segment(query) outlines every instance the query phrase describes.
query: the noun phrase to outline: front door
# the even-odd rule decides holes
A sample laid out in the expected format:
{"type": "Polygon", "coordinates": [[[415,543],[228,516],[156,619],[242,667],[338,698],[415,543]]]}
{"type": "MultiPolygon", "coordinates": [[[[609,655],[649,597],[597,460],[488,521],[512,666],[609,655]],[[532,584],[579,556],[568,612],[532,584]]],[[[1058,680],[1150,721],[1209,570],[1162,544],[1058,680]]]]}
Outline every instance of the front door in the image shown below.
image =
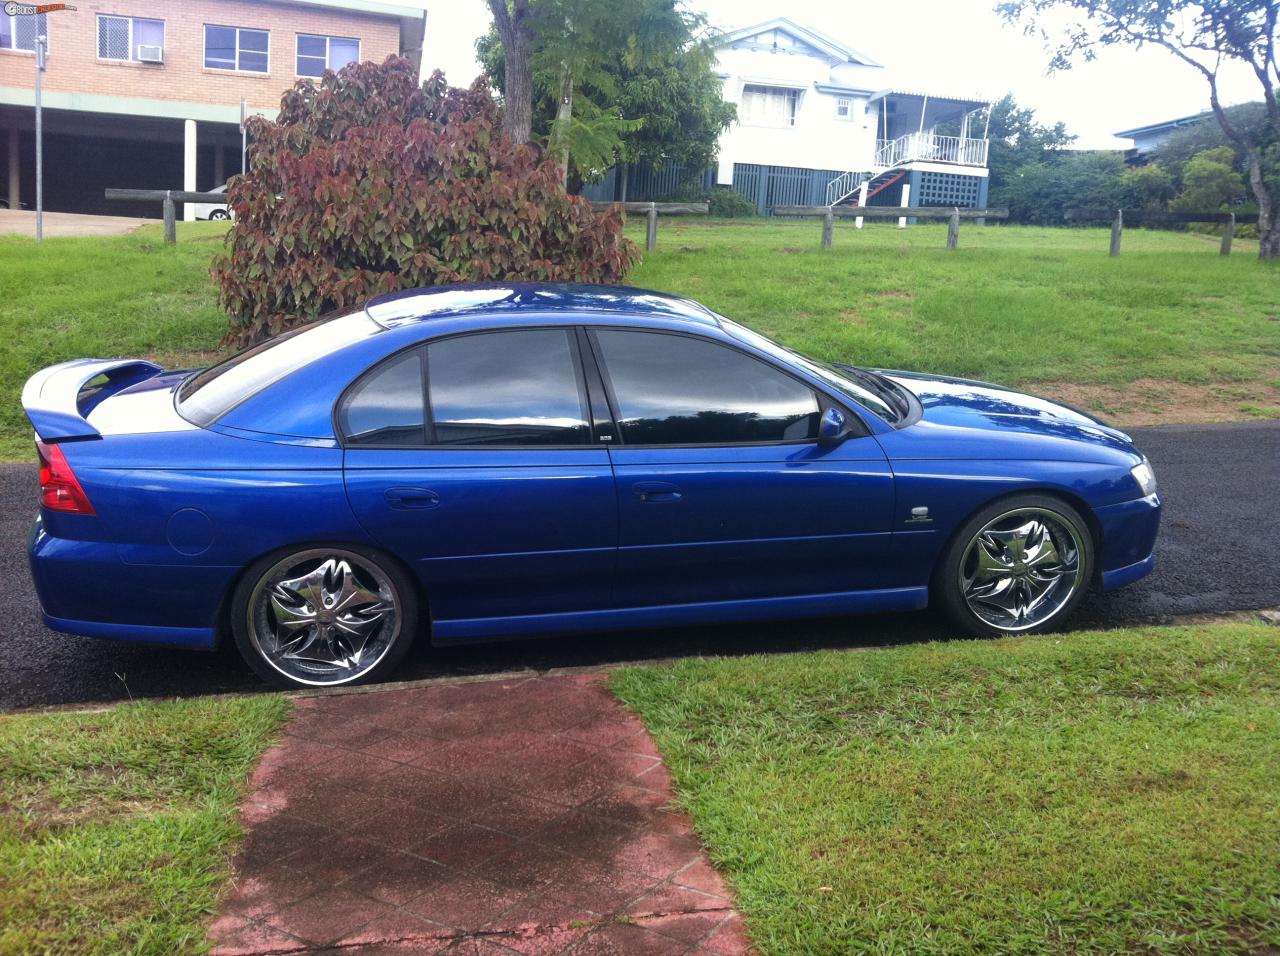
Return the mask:
{"type": "Polygon", "coordinates": [[[410,563],[425,585],[431,617],[441,638],[485,631],[451,622],[594,609],[609,606],[617,539],[617,511],[611,467],[606,449],[592,447],[586,396],[574,332],[559,327],[473,333],[434,341],[385,360],[351,390],[338,414],[345,445],[345,474],[348,497],[360,522],[376,541],[410,563]]]}
{"type": "Polygon", "coordinates": [[[620,444],[610,450],[618,490],[619,540],[617,599],[618,606],[674,604],[855,591],[892,586],[888,559],[894,483],[887,459],[872,436],[854,437],[829,450],[817,445],[817,425],[826,400],[798,378],[742,350],[704,338],[674,333],[600,328],[590,334],[620,430],[620,444]]]}

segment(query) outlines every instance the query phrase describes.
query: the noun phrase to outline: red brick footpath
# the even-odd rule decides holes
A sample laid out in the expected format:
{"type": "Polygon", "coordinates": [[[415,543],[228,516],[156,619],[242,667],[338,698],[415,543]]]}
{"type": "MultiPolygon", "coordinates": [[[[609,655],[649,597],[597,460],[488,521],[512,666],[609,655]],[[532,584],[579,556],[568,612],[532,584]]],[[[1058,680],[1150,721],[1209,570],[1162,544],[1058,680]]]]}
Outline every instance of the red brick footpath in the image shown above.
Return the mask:
{"type": "Polygon", "coordinates": [[[281,743],[267,753],[252,777],[253,790],[241,813],[249,833],[236,863],[237,879],[210,931],[218,954],[352,953],[548,954],[742,954],[750,949],[724,883],[707,862],[686,815],[667,807],[672,795],[669,775],[642,723],[615,700],[597,674],[457,684],[301,699],[281,743]]]}

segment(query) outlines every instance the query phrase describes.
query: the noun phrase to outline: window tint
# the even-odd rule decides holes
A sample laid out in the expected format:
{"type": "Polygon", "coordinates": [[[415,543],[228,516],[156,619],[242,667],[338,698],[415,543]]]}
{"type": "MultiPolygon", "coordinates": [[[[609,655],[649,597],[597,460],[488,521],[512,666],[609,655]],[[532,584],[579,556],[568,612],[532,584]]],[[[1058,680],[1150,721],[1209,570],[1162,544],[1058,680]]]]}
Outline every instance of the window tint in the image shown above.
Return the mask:
{"type": "Polygon", "coordinates": [[[586,444],[589,440],[585,393],[569,331],[561,329],[536,329],[466,335],[430,344],[427,351],[429,403],[433,443],[455,445],[547,445],[586,444]]]}
{"type": "Polygon", "coordinates": [[[209,425],[233,407],[271,384],[314,360],[376,333],[379,329],[363,311],[313,324],[283,334],[235,355],[222,363],[197,373],[184,382],[178,392],[178,409],[184,418],[201,427],[209,425]]]}
{"type": "Polygon", "coordinates": [[[205,67],[264,73],[268,70],[269,31],[214,25],[205,25],[205,67]]]}
{"type": "Polygon", "coordinates": [[[346,399],[340,417],[341,428],[348,444],[365,445],[423,445],[426,434],[421,350],[413,349],[380,366],[356,385],[346,399]]]}
{"type": "Polygon", "coordinates": [[[623,441],[634,444],[727,444],[807,440],[817,436],[819,409],[815,393],[801,382],[736,349],[686,336],[623,330],[600,330],[595,335],[615,397],[623,441]]]}
{"type": "Polygon", "coordinates": [[[333,37],[319,35],[297,34],[297,56],[296,73],[301,76],[321,77],[326,69],[337,70],[359,59],[359,40],[355,38],[333,37]]]}

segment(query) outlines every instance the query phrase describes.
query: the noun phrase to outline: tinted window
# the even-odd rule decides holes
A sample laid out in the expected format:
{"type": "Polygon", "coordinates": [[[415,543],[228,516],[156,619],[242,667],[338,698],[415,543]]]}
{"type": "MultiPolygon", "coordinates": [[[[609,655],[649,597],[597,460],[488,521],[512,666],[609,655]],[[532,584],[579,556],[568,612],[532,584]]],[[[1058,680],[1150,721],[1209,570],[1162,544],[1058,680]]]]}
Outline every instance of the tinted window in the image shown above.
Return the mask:
{"type": "Polygon", "coordinates": [[[283,334],[237,354],[224,362],[195,374],[184,382],[178,393],[178,410],[186,419],[199,426],[206,426],[236,405],[278,380],[316,359],[379,331],[378,327],[362,311],[347,316],[306,326],[283,334]]]}
{"type": "Polygon", "coordinates": [[[603,330],[595,333],[613,390],[624,442],[636,444],[729,444],[800,440],[816,438],[819,409],[814,391],[793,378],[742,352],[708,341],[685,336],[633,331],[603,330]]]}
{"type": "Polygon", "coordinates": [[[414,349],[395,358],[377,368],[354,387],[345,401],[340,418],[341,429],[349,444],[366,445],[423,445],[426,436],[422,360],[421,350],[414,349]]]}
{"type": "Polygon", "coordinates": [[[428,390],[433,443],[440,444],[497,445],[545,445],[586,444],[589,440],[585,393],[569,331],[561,329],[537,329],[475,334],[448,339],[428,345],[428,390]]]}

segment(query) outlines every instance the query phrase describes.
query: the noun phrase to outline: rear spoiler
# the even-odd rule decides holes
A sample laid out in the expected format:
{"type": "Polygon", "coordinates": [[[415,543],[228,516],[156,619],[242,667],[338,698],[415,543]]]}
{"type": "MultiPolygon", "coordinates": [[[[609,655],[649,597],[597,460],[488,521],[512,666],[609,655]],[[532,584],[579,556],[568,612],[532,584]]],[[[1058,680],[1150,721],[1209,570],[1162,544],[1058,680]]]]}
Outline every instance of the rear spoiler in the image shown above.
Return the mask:
{"type": "Polygon", "coordinates": [[[28,379],[22,391],[21,402],[40,439],[51,442],[99,438],[100,434],[85,418],[93,405],[112,394],[164,371],[161,366],[142,360],[114,359],[78,359],[45,368],[28,379]],[[81,392],[87,384],[100,376],[106,376],[108,383],[92,392],[92,400],[81,404],[81,392]]]}

